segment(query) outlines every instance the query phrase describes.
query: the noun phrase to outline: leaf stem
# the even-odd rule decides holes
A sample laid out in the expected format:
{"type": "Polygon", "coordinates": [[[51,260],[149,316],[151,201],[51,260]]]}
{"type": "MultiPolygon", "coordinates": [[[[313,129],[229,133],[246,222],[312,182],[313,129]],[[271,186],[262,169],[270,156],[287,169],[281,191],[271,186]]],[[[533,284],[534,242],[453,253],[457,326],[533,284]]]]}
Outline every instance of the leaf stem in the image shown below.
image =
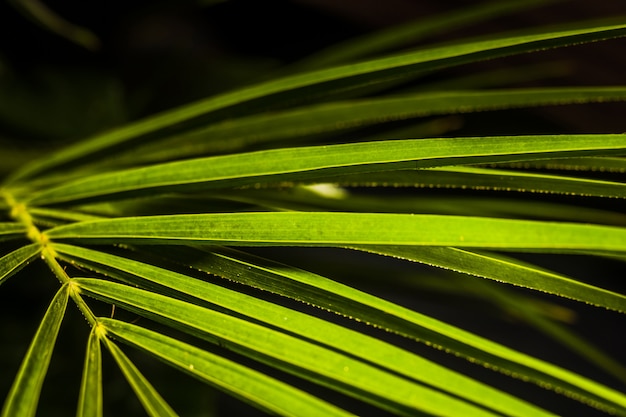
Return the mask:
{"type": "Polygon", "coordinates": [[[61,284],[68,284],[70,292],[70,296],[78,308],[88,321],[91,327],[95,327],[97,323],[95,316],[85,301],[80,295],[80,289],[73,282],[62,266],[58,262],[56,253],[53,248],[48,245],[49,241],[48,237],[35,225],[26,205],[17,201],[11,193],[6,190],[1,190],[0,195],[5,201],[10,209],[10,216],[17,222],[21,223],[26,229],[27,236],[32,242],[41,245],[41,257],[50,268],[61,284]]]}
{"type": "Polygon", "coordinates": [[[62,283],[68,283],[70,291],[70,296],[78,308],[91,326],[94,327],[98,324],[95,316],[80,294],[80,289],[68,275],[63,267],[58,263],[55,250],[47,246],[42,249],[42,257],[55,275],[62,283]]]}

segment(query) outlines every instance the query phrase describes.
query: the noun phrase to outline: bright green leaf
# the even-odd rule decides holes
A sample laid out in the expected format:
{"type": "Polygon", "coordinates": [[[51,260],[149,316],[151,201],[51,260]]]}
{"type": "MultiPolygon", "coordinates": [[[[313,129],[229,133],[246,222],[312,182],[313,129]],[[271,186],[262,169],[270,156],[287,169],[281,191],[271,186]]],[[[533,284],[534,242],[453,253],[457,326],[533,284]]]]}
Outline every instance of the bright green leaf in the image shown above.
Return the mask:
{"type": "Polygon", "coordinates": [[[625,313],[626,309],[626,295],[601,288],[549,271],[542,269],[531,264],[497,254],[472,251],[450,247],[425,247],[375,246],[365,246],[358,249],[396,258],[400,258],[423,263],[468,274],[473,275],[553,294],[625,313]]]}
{"type": "MultiPolygon", "coordinates": [[[[557,390],[591,405],[615,412],[615,404],[621,404],[622,414],[626,413],[624,398],[615,392],[569,371],[487,340],[458,328],[374,296],[307,271],[228,248],[202,248],[204,254],[171,248],[156,252],[163,257],[169,256],[186,265],[224,277],[228,279],[305,302],[370,324],[410,338],[421,340],[464,356],[476,362],[488,364],[496,369],[524,378],[544,386],[557,390]]],[[[74,249],[72,253],[84,254],[85,250],[74,249]]]]}
{"type": "MultiPolygon", "coordinates": [[[[454,390],[453,394],[471,401],[484,401],[485,405],[509,415],[533,413],[539,412],[523,403],[517,403],[509,397],[463,377],[456,373],[430,362],[409,354],[383,342],[343,328],[328,322],[227,289],[164,269],[136,261],[84,248],[58,244],[52,245],[58,253],[71,255],[70,261],[135,284],[144,284],[144,280],[184,293],[256,320],[315,341],[321,345],[327,345],[339,351],[346,352],[410,378],[415,379],[444,391],[454,390]],[[141,278],[141,280],[132,279],[128,274],[141,278]],[[125,273],[120,275],[115,270],[125,273]],[[82,260],[91,261],[86,264],[82,260]]],[[[261,269],[250,265],[239,269],[245,274],[253,274],[252,268],[261,269]]],[[[239,270],[228,275],[228,279],[240,275],[239,270]]],[[[338,303],[334,308],[341,308],[342,303],[338,303]]],[[[198,259],[198,252],[192,256],[198,259]]]]}
{"type": "Polygon", "coordinates": [[[58,333],[65,311],[69,294],[68,285],[63,285],[53,299],[45,314],[26,354],[3,406],[2,417],[34,417],[36,412],[42,385],[46,375],[58,333]]]}
{"type": "Polygon", "coordinates": [[[281,415],[289,416],[321,414],[325,416],[347,417],[352,415],[294,387],[217,355],[153,331],[131,324],[112,319],[100,318],[99,322],[111,335],[130,344],[203,381],[208,383],[257,407],[281,415]]]}
{"type": "Polygon", "coordinates": [[[98,327],[93,327],[88,340],[84,365],[77,412],[77,417],[102,417],[103,412],[102,374],[100,339],[98,332],[98,327]]]}
{"type": "Polygon", "coordinates": [[[78,223],[51,229],[46,234],[51,239],[68,239],[118,243],[128,242],[153,244],[157,243],[262,246],[335,246],[358,245],[442,246],[475,247],[515,250],[556,251],[592,250],[626,252],[626,230],[618,227],[584,224],[460,216],[362,213],[304,212],[284,212],[272,213],[256,212],[134,217],[78,223]]]}
{"type": "Polygon", "coordinates": [[[37,256],[41,250],[41,245],[37,244],[31,244],[20,248],[0,258],[0,285],[7,279],[25,266],[37,256]]]}
{"type": "MultiPolygon", "coordinates": [[[[132,311],[145,314],[154,319],[178,323],[193,333],[233,350],[291,373],[301,376],[402,415],[413,415],[417,410],[444,415],[494,415],[456,398],[464,394],[463,389],[473,389],[467,379],[458,385],[451,377],[449,382],[453,396],[400,377],[393,373],[352,357],[354,353],[344,354],[297,337],[232,316],[154,293],[107,281],[81,278],[76,280],[82,291],[92,296],[119,304],[132,311]]],[[[395,358],[397,365],[412,357],[414,363],[406,366],[411,369],[422,369],[427,365],[416,356],[406,354],[390,345],[386,350],[392,354],[388,359],[395,358]]],[[[345,345],[359,334],[345,330],[340,333],[339,328],[331,334],[345,345]]],[[[280,312],[275,310],[274,314],[279,320],[306,323],[305,319],[293,313],[279,317],[280,312]]],[[[371,337],[369,344],[374,349],[381,349],[384,344],[371,337]]],[[[298,333],[303,333],[303,328],[299,325],[298,333]]],[[[241,304],[247,300],[242,296],[241,304]]]]}
{"type": "Polygon", "coordinates": [[[148,415],[152,417],[171,416],[177,416],[176,412],[170,407],[156,390],[115,343],[105,337],[103,340],[105,345],[115,360],[118,366],[131,386],[137,397],[140,401],[148,415]]]}

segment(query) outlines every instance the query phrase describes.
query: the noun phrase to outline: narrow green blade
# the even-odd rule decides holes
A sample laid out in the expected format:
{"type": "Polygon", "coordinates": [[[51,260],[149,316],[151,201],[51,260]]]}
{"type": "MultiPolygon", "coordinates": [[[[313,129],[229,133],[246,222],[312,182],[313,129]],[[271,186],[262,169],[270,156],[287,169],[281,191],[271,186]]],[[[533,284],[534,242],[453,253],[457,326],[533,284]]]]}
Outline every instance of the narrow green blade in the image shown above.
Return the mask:
{"type": "Polygon", "coordinates": [[[0,284],[24,267],[36,257],[41,250],[41,244],[31,244],[19,248],[8,254],[0,258],[0,284]]]}
{"type": "Polygon", "coordinates": [[[68,285],[63,285],[56,294],[46,312],[26,354],[3,406],[2,417],[31,417],[35,416],[40,393],[48,368],[58,333],[65,311],[69,294],[68,285]]]}
{"type": "MultiPolygon", "coordinates": [[[[466,389],[472,389],[470,380],[463,377],[457,379],[463,383],[458,384],[454,379],[450,379],[451,395],[398,376],[396,373],[380,367],[377,362],[369,363],[353,357],[353,352],[345,354],[334,349],[236,317],[158,294],[124,285],[97,279],[78,278],[74,280],[86,294],[103,300],[121,305],[130,310],[167,323],[262,362],[329,387],[398,414],[413,415],[418,411],[454,416],[461,415],[491,416],[495,414],[459,399],[466,389]]],[[[422,370],[427,374],[437,368],[445,369],[437,366],[428,366],[426,362],[388,344],[386,351],[392,354],[388,359],[395,358],[398,365],[411,358],[410,365],[404,364],[407,368],[422,370]]],[[[282,308],[266,306],[277,320],[292,321],[300,325],[297,333],[304,333],[305,317],[289,312],[285,315],[282,308]]],[[[335,330],[326,335],[327,339],[337,338],[344,345],[354,340],[358,333],[333,325],[335,330]]],[[[373,351],[381,349],[385,344],[374,338],[361,336],[362,342],[369,342],[359,350],[363,351],[369,345],[373,351]]],[[[251,316],[257,311],[262,315],[267,313],[253,305],[248,305],[251,316]]],[[[241,296],[241,304],[246,304],[248,297],[241,296]]],[[[323,325],[324,321],[317,319],[318,325],[323,325]]],[[[541,413],[538,408],[533,413],[541,413]]]]}
{"type": "Polygon", "coordinates": [[[332,246],[365,245],[434,246],[474,247],[513,250],[552,251],[596,250],[621,252],[626,251],[626,229],[618,227],[584,224],[462,216],[360,213],[304,212],[223,213],[135,217],[77,223],[51,229],[45,233],[51,240],[70,239],[82,241],[119,243],[128,242],[153,244],[158,243],[257,246],[332,246]]]}
{"type": "Polygon", "coordinates": [[[25,237],[26,231],[25,226],[19,223],[9,222],[0,222],[0,241],[13,239],[21,237],[25,237]]]}
{"type": "Polygon", "coordinates": [[[543,169],[582,171],[601,172],[622,173],[626,173],[626,158],[622,156],[616,156],[614,157],[597,157],[575,158],[571,158],[548,160],[539,160],[521,164],[502,164],[506,167],[511,166],[514,168],[527,167],[543,169]]]}
{"type": "Polygon", "coordinates": [[[509,257],[492,253],[471,251],[452,247],[411,247],[389,246],[364,246],[357,249],[392,257],[406,259],[460,272],[528,288],[580,301],[597,306],[626,313],[626,295],[618,293],[585,283],[576,280],[509,257]]]}
{"type": "Polygon", "coordinates": [[[411,140],[398,140],[280,149],[186,160],[89,176],[34,194],[30,201],[30,205],[46,205],[140,191],[150,192],[171,191],[174,186],[177,192],[184,191],[186,186],[196,189],[247,185],[270,181],[283,181],[328,178],[336,175],[405,169],[426,168],[465,164],[519,161],[569,156],[573,157],[606,153],[617,150],[626,151],[626,134],[606,135],[561,135],[423,139],[411,140]]]}
{"type": "Polygon", "coordinates": [[[390,186],[394,187],[405,186],[419,186],[489,190],[563,194],[587,196],[626,198],[626,183],[543,173],[533,173],[499,169],[457,166],[459,167],[434,168],[423,170],[403,170],[341,176],[332,178],[333,183],[349,186],[390,186]]]}
{"type": "Polygon", "coordinates": [[[177,416],[177,413],[172,409],[155,389],[117,345],[107,338],[103,338],[105,345],[113,357],[149,416],[156,417],[177,416]]]}
{"type": "Polygon", "coordinates": [[[77,410],[77,417],[103,417],[103,411],[102,376],[102,370],[100,340],[97,327],[93,327],[88,340],[84,365],[78,405],[77,410]]]}
{"type": "Polygon", "coordinates": [[[518,36],[509,38],[485,40],[457,45],[452,45],[388,57],[356,64],[307,73],[271,81],[207,99],[149,118],[79,143],[56,154],[28,165],[11,177],[12,181],[32,176],[44,171],[61,166],[71,161],[79,159],[138,137],[230,106],[279,93],[340,80],[352,85],[387,80],[391,77],[457,65],[479,60],[504,56],[579,43],[612,38],[626,35],[626,24],[617,25],[584,27],[568,30],[518,36]]]}
{"type": "Polygon", "coordinates": [[[348,417],[353,415],[313,396],[261,373],[206,351],[156,332],[135,325],[112,319],[100,318],[99,322],[109,334],[158,358],[170,365],[257,407],[279,415],[288,416],[303,415],[318,415],[342,417],[348,417]]]}

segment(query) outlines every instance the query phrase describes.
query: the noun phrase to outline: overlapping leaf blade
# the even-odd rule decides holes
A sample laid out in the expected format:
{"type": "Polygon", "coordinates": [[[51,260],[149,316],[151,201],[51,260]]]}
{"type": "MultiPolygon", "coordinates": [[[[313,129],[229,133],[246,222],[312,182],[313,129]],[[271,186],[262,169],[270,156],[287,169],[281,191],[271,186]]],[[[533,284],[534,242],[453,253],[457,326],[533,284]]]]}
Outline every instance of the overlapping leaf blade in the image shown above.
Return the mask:
{"type": "MultiPolygon", "coordinates": [[[[366,336],[291,312],[273,311],[268,305],[269,313],[275,315],[278,320],[291,322],[292,330],[301,337],[311,337],[316,332],[326,331],[326,337],[321,339],[321,344],[332,338],[342,343],[337,345],[343,349],[350,350],[350,354],[338,352],[300,338],[211,310],[146,291],[135,289],[106,281],[89,279],[76,279],[81,289],[91,295],[118,303],[132,310],[141,312],[157,319],[161,318],[195,330],[200,337],[217,338],[221,344],[234,350],[292,373],[303,376],[396,413],[409,415],[418,410],[445,415],[457,415],[461,413],[480,415],[493,415],[487,411],[456,399],[453,395],[466,396],[466,390],[474,390],[476,385],[461,377],[455,379],[453,374],[410,354],[366,336]],[[452,396],[397,376],[392,372],[382,370],[379,366],[388,364],[401,370],[400,364],[404,364],[406,368],[429,374],[433,385],[441,372],[447,373],[448,387],[452,392],[452,396]],[[367,346],[379,354],[371,353],[376,356],[375,366],[351,357],[367,351],[367,346]],[[314,329],[305,332],[304,327],[312,321],[316,321],[314,329]]],[[[247,304],[248,311],[257,312],[263,317],[268,315],[242,297],[241,304],[247,304]]],[[[520,410],[515,407],[524,407],[523,403],[505,407],[512,416],[520,410]]],[[[499,401],[493,402],[496,407],[503,407],[506,396],[500,396],[499,401]]],[[[533,413],[540,415],[540,409],[534,409],[533,413]]]]}
{"type": "Polygon", "coordinates": [[[522,168],[525,166],[533,168],[544,169],[582,171],[601,172],[622,173],[626,172],[626,158],[622,156],[608,157],[597,157],[575,158],[570,158],[550,160],[539,160],[528,163],[516,164],[511,164],[515,168],[522,168]]]}
{"type": "Polygon", "coordinates": [[[464,164],[518,161],[569,156],[576,157],[626,149],[626,135],[558,135],[400,140],[280,149],[186,160],[89,176],[34,194],[29,202],[34,205],[60,203],[132,192],[151,191],[184,191],[186,187],[209,188],[248,185],[260,182],[317,179],[323,180],[336,175],[405,169],[425,168],[464,164]]]}
{"type": "Polygon", "coordinates": [[[135,325],[112,319],[100,318],[99,322],[109,334],[155,356],[173,366],[258,407],[280,415],[290,415],[322,413],[326,416],[348,417],[352,415],[296,388],[256,371],[212,353],[150,330],[135,325]]]}
{"type": "Polygon", "coordinates": [[[482,91],[451,91],[419,93],[409,96],[366,99],[313,105],[286,111],[255,115],[229,120],[168,138],[153,141],[116,155],[104,165],[136,165],[140,163],[161,161],[206,154],[238,151],[249,146],[274,142],[288,139],[294,143],[299,137],[353,128],[361,128],[368,125],[424,116],[482,111],[498,109],[558,104],[622,100],[626,99],[626,87],[565,87],[561,88],[490,90],[482,91]]]}
{"type": "Polygon", "coordinates": [[[521,297],[503,286],[488,285],[486,281],[471,280],[462,286],[462,290],[470,291],[486,301],[494,303],[517,319],[528,324],[557,342],[570,351],[575,352],[582,358],[623,382],[626,382],[626,369],[620,362],[618,358],[614,358],[597,345],[592,340],[588,340],[566,325],[559,323],[559,318],[564,321],[573,320],[564,314],[566,310],[559,310],[556,304],[542,305],[526,297],[521,297]]]}
{"type": "Polygon", "coordinates": [[[403,170],[341,176],[331,178],[334,183],[350,186],[387,186],[400,187],[421,186],[506,191],[515,191],[541,193],[551,193],[590,196],[621,198],[626,197],[626,183],[571,176],[523,172],[518,171],[488,168],[458,166],[458,167],[435,168],[423,170],[403,170]]]}
{"type": "Polygon", "coordinates": [[[600,408],[614,410],[615,404],[623,401],[619,394],[592,383],[584,378],[534,358],[529,357],[465,331],[342,284],[303,270],[228,248],[201,248],[205,255],[170,248],[159,252],[163,257],[172,256],[182,263],[192,265],[197,269],[215,274],[231,280],[306,302],[402,335],[406,337],[425,341],[458,353],[480,363],[484,363],[546,386],[552,387],[600,408]],[[606,398],[611,398],[615,402],[611,405],[606,404],[606,398]]]}
{"type": "MultiPolygon", "coordinates": [[[[371,324],[411,338],[416,338],[441,346],[477,361],[526,377],[535,382],[555,387],[598,407],[612,410],[624,408],[619,395],[611,390],[575,374],[528,356],[418,313],[312,273],[226,248],[203,253],[169,249],[156,252],[164,257],[171,256],[184,264],[225,277],[229,279],[309,303],[371,324]]],[[[210,284],[200,284],[171,272],[141,264],[129,259],[119,259],[115,256],[83,248],[59,244],[54,244],[58,253],[71,255],[67,260],[105,274],[128,280],[128,276],[116,274],[115,269],[159,283],[199,297],[203,294],[214,303],[221,298],[221,305],[248,315],[250,309],[241,299],[230,306],[223,304],[225,299],[218,295],[225,291],[210,284]]],[[[377,356],[376,349],[368,349],[366,342],[360,342],[360,336],[355,339],[357,346],[349,349],[355,353],[366,347],[364,357],[377,356]]],[[[321,344],[333,343],[334,338],[321,338],[321,344]]],[[[449,375],[444,377],[445,384],[450,384],[454,379],[449,375]]],[[[318,330],[324,334],[331,334],[322,324],[318,330]]],[[[389,364],[382,350],[383,358],[379,359],[381,364],[389,364]]],[[[466,390],[461,396],[473,395],[474,390],[466,390]]],[[[403,366],[405,370],[395,370],[401,373],[416,368],[403,366]]],[[[433,378],[437,373],[427,371],[428,379],[433,378]]],[[[279,314],[279,319],[274,325],[284,327],[279,314]]],[[[262,319],[258,310],[254,317],[262,319]]],[[[515,406],[524,414],[523,407],[515,406]]],[[[494,400],[498,395],[488,394],[494,400]]],[[[335,348],[343,349],[341,343],[335,348]]],[[[131,279],[131,283],[142,284],[131,279]]],[[[395,369],[392,363],[389,368],[395,369]]],[[[410,362],[402,361],[404,365],[410,362]]]]}
{"type": "MultiPolygon", "coordinates": [[[[219,191],[215,196],[225,200],[254,204],[267,210],[280,211],[315,211],[319,210],[349,212],[436,214],[459,214],[486,217],[495,217],[568,221],[619,226],[626,226],[626,215],[611,210],[523,198],[519,196],[503,197],[477,197],[469,194],[448,196],[433,195],[426,199],[422,197],[422,193],[407,193],[399,195],[390,195],[383,199],[349,188],[349,184],[340,187],[332,183],[312,184],[292,186],[286,193],[284,189],[271,187],[256,189],[249,188],[219,191]]],[[[393,183],[379,183],[379,187],[392,187],[393,183]]],[[[361,186],[377,186],[364,181],[361,186]]],[[[148,204],[154,199],[147,199],[144,204],[148,204]]],[[[375,173],[371,177],[379,177],[375,173]]],[[[133,215],[130,211],[127,216],[133,215]]]]}
{"type": "MultiPolygon", "coordinates": [[[[338,351],[346,352],[410,378],[416,379],[442,390],[448,390],[456,386],[460,387],[452,394],[476,402],[487,397],[485,404],[496,410],[512,415],[519,411],[522,415],[528,412],[537,412],[523,403],[516,404],[511,398],[460,376],[435,364],[415,357],[379,341],[337,326],[333,324],[227,289],[164,269],[136,261],[84,248],[54,243],[54,248],[59,254],[70,255],[69,261],[111,276],[140,285],[145,285],[145,280],[163,286],[156,289],[166,288],[184,293],[235,312],[253,319],[329,346],[338,351]]],[[[251,277],[260,267],[250,265],[245,272],[251,277]]],[[[352,314],[354,312],[339,310],[343,314],[352,314]]],[[[315,300],[305,300],[320,305],[315,300]]],[[[356,318],[371,319],[357,315],[356,318]]],[[[192,256],[198,258],[198,252],[192,256]]],[[[228,277],[235,276],[232,272],[228,277]]],[[[179,253],[184,258],[186,254],[179,253]]],[[[199,265],[192,263],[195,268],[199,265]]]]}
{"type": "Polygon", "coordinates": [[[104,343],[117,363],[120,369],[131,386],[137,397],[140,401],[148,415],[152,417],[170,416],[173,417],[178,415],[161,396],[158,392],[146,378],[115,343],[105,338],[104,343]]]}
{"type": "Polygon", "coordinates": [[[626,295],[618,293],[585,283],[570,278],[500,254],[474,251],[451,247],[426,247],[374,246],[363,246],[358,249],[393,257],[405,259],[495,280],[569,298],[621,312],[626,314],[626,295]]]}

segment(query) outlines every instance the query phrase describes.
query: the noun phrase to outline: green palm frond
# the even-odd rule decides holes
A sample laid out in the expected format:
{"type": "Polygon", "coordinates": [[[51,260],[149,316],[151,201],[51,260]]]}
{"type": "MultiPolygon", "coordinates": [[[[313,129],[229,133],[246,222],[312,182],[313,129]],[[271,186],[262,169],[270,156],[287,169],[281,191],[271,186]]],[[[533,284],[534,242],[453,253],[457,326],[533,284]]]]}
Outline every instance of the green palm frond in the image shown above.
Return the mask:
{"type": "MultiPolygon", "coordinates": [[[[278,75],[98,133],[19,167],[0,184],[0,284],[8,294],[20,285],[37,286],[39,276],[58,281],[54,295],[15,374],[1,373],[8,386],[2,417],[33,416],[46,397],[45,378],[57,359],[55,347],[70,327],[85,329],[72,343],[83,347],[84,359],[72,358],[77,368],[74,412],[79,416],[106,416],[114,379],[128,381],[121,390],[152,416],[176,416],[187,386],[206,394],[187,409],[201,410],[205,400],[220,391],[269,415],[324,415],[548,416],[563,412],[553,398],[584,411],[626,416],[625,359],[605,352],[607,341],[585,338],[571,322],[599,320],[604,333],[619,334],[626,308],[626,294],[618,276],[624,272],[626,221],[624,214],[626,133],[490,134],[490,124],[481,135],[454,135],[454,123],[436,117],[524,108],[626,101],[626,86],[512,87],[483,88],[477,80],[491,73],[478,71],[427,87],[421,77],[480,61],[626,36],[624,19],[612,19],[470,39],[397,52],[427,34],[414,23],[347,42],[277,71],[278,75]],[[530,331],[538,340],[551,339],[550,354],[480,327],[482,323],[530,331]],[[558,359],[561,351],[586,360],[589,368],[558,359]],[[434,121],[440,124],[435,135],[419,136],[434,121]],[[538,385],[554,396],[528,395],[538,385]],[[84,319],[73,320],[72,303],[84,319]]],[[[426,27],[435,33],[539,5],[539,0],[486,4],[434,18],[426,27]]],[[[19,300],[20,309],[39,311],[30,299],[19,300]]],[[[41,302],[41,294],[32,290],[34,302],[41,302]]]]}

